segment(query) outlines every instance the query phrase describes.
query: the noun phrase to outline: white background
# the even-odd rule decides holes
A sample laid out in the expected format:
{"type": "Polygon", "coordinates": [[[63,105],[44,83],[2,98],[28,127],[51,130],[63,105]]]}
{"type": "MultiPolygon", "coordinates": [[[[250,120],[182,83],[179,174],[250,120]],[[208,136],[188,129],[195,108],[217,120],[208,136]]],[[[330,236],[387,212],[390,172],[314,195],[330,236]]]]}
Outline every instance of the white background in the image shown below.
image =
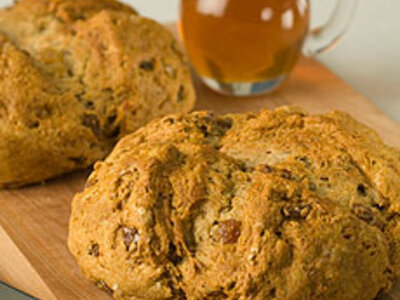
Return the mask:
{"type": "MultiPolygon", "coordinates": [[[[373,101],[392,117],[400,122],[400,0],[360,0],[360,4],[352,25],[343,39],[331,52],[322,55],[317,58],[357,90],[373,101]]],[[[124,2],[134,5],[143,15],[152,17],[162,22],[169,22],[177,20],[179,0],[124,0],[124,2]]],[[[314,21],[320,23],[328,14],[335,0],[311,0],[314,13],[314,21]]],[[[9,0],[0,0],[0,6],[13,2],[9,0]]]]}

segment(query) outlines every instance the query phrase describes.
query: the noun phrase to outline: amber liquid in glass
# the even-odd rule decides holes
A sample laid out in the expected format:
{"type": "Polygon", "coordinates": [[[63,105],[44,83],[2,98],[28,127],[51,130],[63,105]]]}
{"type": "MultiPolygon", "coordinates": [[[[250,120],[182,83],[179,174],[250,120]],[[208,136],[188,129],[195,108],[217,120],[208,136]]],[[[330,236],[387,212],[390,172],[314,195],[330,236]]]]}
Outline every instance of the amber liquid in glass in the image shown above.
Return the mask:
{"type": "Polygon", "coordinates": [[[304,40],[308,31],[309,21],[309,5],[308,0],[182,0],[181,9],[180,32],[190,59],[197,72],[204,78],[211,78],[224,83],[251,82],[261,82],[272,79],[284,77],[292,70],[299,57],[304,40]]]}

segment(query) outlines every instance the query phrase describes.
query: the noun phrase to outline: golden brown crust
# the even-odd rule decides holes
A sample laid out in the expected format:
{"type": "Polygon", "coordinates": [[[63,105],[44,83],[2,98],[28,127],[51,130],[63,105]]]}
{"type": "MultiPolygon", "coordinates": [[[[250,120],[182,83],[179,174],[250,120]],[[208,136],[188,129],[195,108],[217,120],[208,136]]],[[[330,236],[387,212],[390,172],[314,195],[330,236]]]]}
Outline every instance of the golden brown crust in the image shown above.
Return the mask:
{"type": "Polygon", "coordinates": [[[76,196],[73,202],[70,226],[69,247],[85,274],[119,299],[225,299],[336,300],[373,299],[380,291],[389,289],[395,273],[399,273],[399,254],[398,189],[386,187],[399,181],[399,152],[384,145],[376,134],[344,113],[311,116],[294,108],[281,108],[275,111],[222,116],[218,117],[206,112],[170,116],[153,121],[133,134],[122,139],[109,157],[103,162],[97,164],[84,192],[76,196]]]}
{"type": "Polygon", "coordinates": [[[175,112],[186,112],[193,108],[195,97],[188,70],[178,46],[171,33],[153,21],[138,16],[134,10],[113,0],[86,0],[82,1],[62,0],[24,0],[17,2],[13,7],[0,10],[0,186],[16,186],[39,181],[76,169],[85,168],[108,153],[116,141],[156,117],[175,112]]]}

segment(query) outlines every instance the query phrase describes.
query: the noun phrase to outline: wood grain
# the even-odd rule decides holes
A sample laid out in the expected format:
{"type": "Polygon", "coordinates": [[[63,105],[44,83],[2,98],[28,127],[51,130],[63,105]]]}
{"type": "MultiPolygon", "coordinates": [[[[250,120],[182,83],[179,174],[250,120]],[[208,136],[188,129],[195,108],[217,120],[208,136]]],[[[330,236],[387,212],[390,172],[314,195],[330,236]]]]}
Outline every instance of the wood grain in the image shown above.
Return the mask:
{"type": "MultiPolygon", "coordinates": [[[[45,185],[0,192],[0,279],[42,299],[75,300],[110,299],[110,297],[98,289],[83,277],[66,246],[68,221],[70,212],[70,203],[75,193],[82,190],[88,172],[80,172],[50,181],[45,185]]],[[[240,99],[232,99],[221,97],[206,88],[196,79],[198,98],[197,109],[210,109],[218,113],[235,112],[272,108],[282,105],[292,105],[301,106],[313,113],[325,112],[335,109],[346,111],[378,131],[386,142],[400,148],[400,129],[398,125],[367,100],[314,60],[303,59],[283,87],[271,95],[240,99]]],[[[400,287],[397,287],[390,295],[386,295],[384,299],[400,300],[400,287]]]]}

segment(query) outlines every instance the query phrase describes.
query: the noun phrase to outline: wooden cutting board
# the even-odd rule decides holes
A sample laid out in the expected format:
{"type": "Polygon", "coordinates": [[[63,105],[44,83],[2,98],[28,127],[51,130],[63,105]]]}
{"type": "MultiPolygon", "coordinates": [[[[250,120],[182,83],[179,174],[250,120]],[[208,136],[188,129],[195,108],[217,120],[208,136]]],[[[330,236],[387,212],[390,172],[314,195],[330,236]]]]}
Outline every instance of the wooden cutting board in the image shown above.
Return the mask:
{"type": "MultiPolygon", "coordinates": [[[[112,299],[83,277],[66,246],[68,221],[70,212],[70,203],[75,193],[82,190],[88,172],[78,172],[48,182],[44,185],[25,188],[16,190],[0,191],[0,279],[41,299],[73,300],[78,299],[112,299]]],[[[198,98],[197,109],[211,109],[218,113],[253,111],[263,108],[272,108],[283,105],[294,105],[303,107],[313,113],[327,112],[336,109],[346,111],[378,131],[386,142],[400,148],[400,126],[384,114],[373,104],[356,92],[316,61],[303,58],[291,77],[280,90],[270,95],[243,99],[231,99],[222,97],[208,90],[196,79],[198,98]]],[[[400,283],[390,295],[386,295],[382,299],[400,300],[400,283]]]]}

